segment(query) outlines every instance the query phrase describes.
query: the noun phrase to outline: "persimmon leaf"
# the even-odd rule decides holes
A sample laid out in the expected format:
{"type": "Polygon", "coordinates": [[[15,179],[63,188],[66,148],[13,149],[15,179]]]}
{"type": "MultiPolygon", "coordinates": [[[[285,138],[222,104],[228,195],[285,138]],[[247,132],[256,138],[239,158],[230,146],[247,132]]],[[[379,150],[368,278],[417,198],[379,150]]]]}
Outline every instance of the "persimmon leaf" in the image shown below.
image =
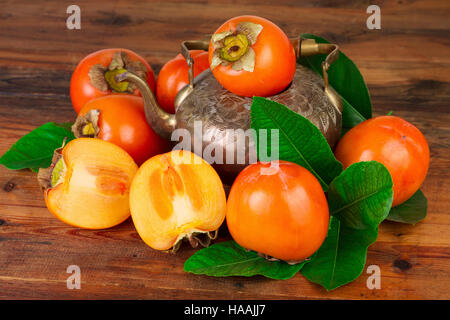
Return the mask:
{"type": "Polygon", "coordinates": [[[68,123],[58,124],[51,122],[49,122],[35,129],[18,140],[0,159],[0,163],[10,170],[17,170],[29,168],[34,171],[38,171],[39,168],[46,168],[50,166],[55,149],[56,149],[62,146],[64,139],[68,142],[75,138],[70,128],[72,124],[68,123]]]}
{"type": "Polygon", "coordinates": [[[210,276],[222,277],[231,276],[243,276],[248,277],[256,275],[261,275],[273,279],[288,279],[294,276],[308,261],[292,265],[282,261],[270,261],[260,256],[255,252],[246,250],[233,241],[227,241],[214,244],[198,251],[187,260],[184,265],[184,271],[196,274],[202,274],[210,276]]]}
{"type": "Polygon", "coordinates": [[[269,134],[265,135],[269,141],[267,141],[267,152],[261,152],[260,139],[261,130],[269,131],[275,129],[279,132],[279,140],[275,147],[277,148],[279,160],[283,160],[296,163],[304,167],[314,174],[321,184],[324,190],[327,190],[329,184],[342,170],[342,164],[336,160],[330,147],[322,133],[312,122],[281,104],[271,100],[259,97],[254,97],[251,109],[251,126],[255,131],[258,154],[258,158],[262,161],[268,161],[264,158],[264,154],[271,155],[276,150],[272,150],[272,142],[269,134]]]}
{"type": "Polygon", "coordinates": [[[375,228],[388,216],[393,200],[393,184],[391,176],[386,167],[377,161],[369,161],[367,162],[359,162],[350,166],[337,177],[333,181],[330,185],[328,192],[328,201],[330,213],[338,218],[347,226],[356,229],[375,228]]]}
{"type": "Polygon", "coordinates": [[[427,199],[420,189],[412,197],[402,204],[392,208],[389,213],[386,219],[392,221],[411,224],[415,224],[421,221],[426,217],[427,213],[427,199]]]}
{"type": "Polygon", "coordinates": [[[309,263],[302,268],[301,272],[308,280],[321,285],[327,290],[333,290],[358,278],[364,268],[366,261],[367,250],[370,245],[376,241],[378,233],[378,228],[357,230],[346,226],[336,217],[331,217],[330,226],[326,239],[317,252],[315,258],[309,263]]]}

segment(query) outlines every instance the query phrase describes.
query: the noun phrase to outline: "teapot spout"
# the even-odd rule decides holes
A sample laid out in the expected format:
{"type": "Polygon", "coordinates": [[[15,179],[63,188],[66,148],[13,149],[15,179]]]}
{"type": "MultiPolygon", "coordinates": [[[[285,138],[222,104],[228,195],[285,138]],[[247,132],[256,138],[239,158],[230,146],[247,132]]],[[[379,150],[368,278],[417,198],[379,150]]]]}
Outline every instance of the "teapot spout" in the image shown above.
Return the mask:
{"type": "Polygon", "coordinates": [[[128,71],[121,74],[116,75],[116,82],[128,81],[136,85],[140,91],[143,99],[146,119],[151,128],[160,136],[165,139],[170,140],[172,132],[176,129],[176,118],[174,114],[168,113],[161,108],[157,102],[155,96],[144,79],[131,72],[128,71]]]}

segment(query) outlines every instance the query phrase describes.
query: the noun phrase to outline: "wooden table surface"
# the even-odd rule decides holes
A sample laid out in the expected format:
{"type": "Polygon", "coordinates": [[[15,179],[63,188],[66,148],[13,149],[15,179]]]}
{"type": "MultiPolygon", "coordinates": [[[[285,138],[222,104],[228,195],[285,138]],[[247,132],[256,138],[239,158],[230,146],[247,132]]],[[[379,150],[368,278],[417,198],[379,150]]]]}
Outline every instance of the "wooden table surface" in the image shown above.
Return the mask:
{"type": "Polygon", "coordinates": [[[81,30],[66,29],[68,1],[1,1],[0,17],[0,154],[4,153],[17,139],[31,130],[49,121],[62,122],[73,121],[75,116],[69,97],[69,81],[74,67],[86,54],[102,48],[121,47],[132,49],[145,57],[157,72],[165,62],[177,54],[182,40],[199,38],[213,31],[228,18],[243,14],[253,14],[265,17],[280,25],[290,37],[306,32],[317,34],[337,43],[360,69],[368,85],[373,101],[374,115],[381,115],[391,111],[416,125],[427,137],[431,150],[430,170],[422,189],[429,201],[428,218],[415,226],[386,222],[381,225],[378,241],[369,248],[366,266],[377,265],[381,268],[381,290],[369,290],[366,285],[368,275],[366,271],[354,282],[330,292],[306,280],[301,274],[282,282],[261,277],[245,278],[217,278],[188,274],[183,271],[183,263],[195,251],[186,247],[176,255],[155,252],[141,241],[130,220],[108,230],[90,231],[71,227],[54,218],[47,210],[34,173],[27,171],[10,171],[0,166],[0,299],[198,299],[337,299],[450,299],[450,196],[449,192],[450,74],[450,1],[377,1],[381,9],[381,30],[368,30],[366,25],[368,1],[256,1],[94,1],[75,1],[81,7],[81,30]],[[68,290],[66,286],[68,265],[78,265],[81,269],[81,290],[68,290]]]}

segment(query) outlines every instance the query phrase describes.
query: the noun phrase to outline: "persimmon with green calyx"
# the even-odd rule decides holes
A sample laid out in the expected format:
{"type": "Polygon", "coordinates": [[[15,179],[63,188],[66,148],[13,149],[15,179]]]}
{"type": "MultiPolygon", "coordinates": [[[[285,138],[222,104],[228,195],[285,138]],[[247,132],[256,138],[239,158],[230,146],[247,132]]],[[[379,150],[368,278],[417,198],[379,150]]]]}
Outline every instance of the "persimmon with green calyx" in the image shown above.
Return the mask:
{"type": "Polygon", "coordinates": [[[155,92],[155,78],[153,70],[143,57],[130,50],[121,48],[113,48],[96,51],[90,54],[80,61],[72,74],[70,86],[70,93],[72,104],[77,114],[86,103],[95,98],[115,93],[119,93],[135,95],[140,95],[140,92],[134,84],[127,82],[116,82],[116,76],[125,72],[130,71],[136,74],[147,82],[152,91],[155,92]]]}
{"type": "Polygon", "coordinates": [[[283,161],[274,161],[270,163],[260,162],[247,166],[238,176],[232,186],[228,197],[226,219],[229,231],[234,240],[243,247],[257,252],[265,256],[285,261],[289,263],[297,263],[305,260],[318,250],[326,236],[329,224],[329,211],[326,197],[318,180],[306,169],[294,163],[283,161]]]}
{"type": "Polygon", "coordinates": [[[140,165],[152,156],[166,152],[170,149],[170,143],[155,133],[146,120],[143,102],[142,98],[137,96],[112,94],[89,101],[81,110],[72,128],[76,137],[88,137],[97,138],[114,143],[122,148],[130,154],[138,165],[140,165]]]}
{"type": "Polygon", "coordinates": [[[50,212],[60,220],[73,226],[90,229],[100,229],[112,227],[121,223],[130,216],[129,199],[129,192],[132,180],[138,169],[136,164],[126,151],[113,144],[99,139],[81,138],[70,141],[67,145],[55,151],[52,165],[46,169],[40,169],[38,177],[44,191],[45,201],[50,212]]]}
{"type": "Polygon", "coordinates": [[[130,192],[130,206],[132,219],[138,233],[144,242],[151,247],[158,250],[178,250],[182,239],[187,239],[194,247],[200,244],[207,246],[210,240],[217,236],[217,230],[225,219],[226,197],[222,182],[212,166],[198,156],[188,151],[176,150],[165,154],[155,156],[145,162],[139,169],[133,181],[130,192]]]}
{"type": "Polygon", "coordinates": [[[342,163],[345,168],[356,162],[376,160],[381,163],[387,168],[391,175],[393,184],[394,197],[392,207],[396,206],[406,201],[418,190],[425,179],[428,170],[430,157],[429,147],[426,139],[419,129],[402,118],[395,116],[380,116],[365,121],[359,124],[347,132],[338,143],[335,152],[336,158],[342,163]]]}
{"type": "MultiPolygon", "coordinates": [[[[183,87],[189,83],[189,78],[188,74],[189,68],[185,59],[180,53],[175,58],[167,62],[162,68],[158,75],[156,87],[156,94],[157,100],[161,108],[170,113],[175,114],[175,109],[174,102],[177,94],[183,87]]],[[[208,52],[201,50],[190,50],[191,57],[194,59],[193,70],[193,76],[195,77],[205,70],[209,69],[208,52]]]]}
{"type": "Polygon", "coordinates": [[[282,91],[292,82],[296,69],[296,58],[294,48],[286,35],[277,25],[266,19],[255,16],[238,16],[227,21],[217,29],[211,39],[209,47],[209,57],[210,67],[217,81],[227,90],[241,96],[260,96],[265,97],[274,95],[282,91]]]}

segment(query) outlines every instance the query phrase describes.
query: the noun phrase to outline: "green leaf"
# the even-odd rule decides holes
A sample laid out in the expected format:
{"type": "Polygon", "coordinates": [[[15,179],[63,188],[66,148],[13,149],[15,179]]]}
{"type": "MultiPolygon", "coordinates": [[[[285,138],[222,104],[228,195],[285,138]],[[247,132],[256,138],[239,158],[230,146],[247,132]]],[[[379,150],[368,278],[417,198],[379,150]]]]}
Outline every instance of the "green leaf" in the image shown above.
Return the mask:
{"type": "Polygon", "coordinates": [[[247,251],[233,241],[227,241],[211,245],[198,251],[187,260],[184,265],[184,271],[196,274],[202,274],[210,276],[222,277],[231,276],[243,276],[248,277],[256,275],[261,275],[273,279],[288,279],[294,276],[303,266],[307,261],[293,265],[280,261],[269,261],[252,251],[247,251]]]}
{"type": "MultiPolygon", "coordinates": [[[[330,67],[328,71],[329,81],[330,85],[339,93],[343,101],[343,117],[342,122],[344,132],[361,122],[372,117],[372,105],[368,89],[360,72],[354,63],[344,54],[340,50],[339,57],[330,67]]],[[[322,63],[326,57],[325,53],[319,55],[302,57],[298,62],[322,75],[322,63]]],[[[302,34],[301,38],[314,39],[319,43],[331,43],[320,37],[310,34],[302,34]]]]}
{"type": "Polygon", "coordinates": [[[392,221],[411,224],[415,224],[419,222],[425,218],[427,214],[427,200],[424,194],[419,189],[412,197],[402,204],[392,208],[387,218],[385,219],[392,221]]]}
{"type": "Polygon", "coordinates": [[[67,138],[66,142],[67,142],[75,138],[70,128],[71,124],[68,123],[58,124],[51,122],[43,125],[35,129],[18,140],[0,159],[0,163],[9,169],[14,170],[24,169],[28,168],[36,172],[40,168],[46,168],[50,166],[55,149],[60,148],[65,138],[67,138]]]}
{"type": "Polygon", "coordinates": [[[343,98],[342,100],[343,102],[342,123],[342,127],[341,136],[342,136],[349,130],[354,127],[358,124],[366,120],[358,111],[343,98]]]}
{"type": "Polygon", "coordinates": [[[356,229],[375,228],[388,216],[393,200],[393,184],[391,176],[385,166],[378,162],[374,161],[356,163],[350,166],[337,177],[333,181],[330,185],[328,191],[328,201],[330,213],[339,218],[344,225],[356,229]]]}
{"type": "Polygon", "coordinates": [[[378,228],[373,229],[369,228],[362,230],[358,230],[345,226],[338,218],[332,217],[330,223],[330,227],[326,239],[318,251],[314,259],[303,267],[301,271],[304,276],[312,282],[320,284],[328,290],[332,290],[338,287],[353,281],[361,274],[364,268],[366,261],[367,250],[370,245],[376,241],[378,233],[378,228]]]}
{"type": "Polygon", "coordinates": [[[279,103],[260,97],[254,97],[251,109],[251,127],[256,131],[256,143],[258,152],[258,156],[261,161],[267,161],[265,154],[272,155],[273,151],[271,147],[270,133],[267,134],[267,151],[262,149],[260,145],[263,140],[261,133],[267,130],[275,129],[279,130],[279,136],[278,153],[279,159],[296,163],[304,167],[314,174],[321,184],[325,191],[328,187],[328,185],[342,170],[342,164],[336,160],[332,151],[325,138],[319,129],[307,119],[279,103]]]}
{"type": "Polygon", "coordinates": [[[328,202],[330,211],[332,215],[330,226],[326,239],[316,254],[315,258],[302,269],[302,273],[310,280],[323,286],[328,290],[332,290],[356,279],[364,269],[368,247],[376,241],[378,233],[378,225],[385,219],[391,207],[393,198],[392,180],[388,170],[381,163],[374,161],[356,163],[350,166],[337,177],[330,185],[328,192],[328,202]]]}

